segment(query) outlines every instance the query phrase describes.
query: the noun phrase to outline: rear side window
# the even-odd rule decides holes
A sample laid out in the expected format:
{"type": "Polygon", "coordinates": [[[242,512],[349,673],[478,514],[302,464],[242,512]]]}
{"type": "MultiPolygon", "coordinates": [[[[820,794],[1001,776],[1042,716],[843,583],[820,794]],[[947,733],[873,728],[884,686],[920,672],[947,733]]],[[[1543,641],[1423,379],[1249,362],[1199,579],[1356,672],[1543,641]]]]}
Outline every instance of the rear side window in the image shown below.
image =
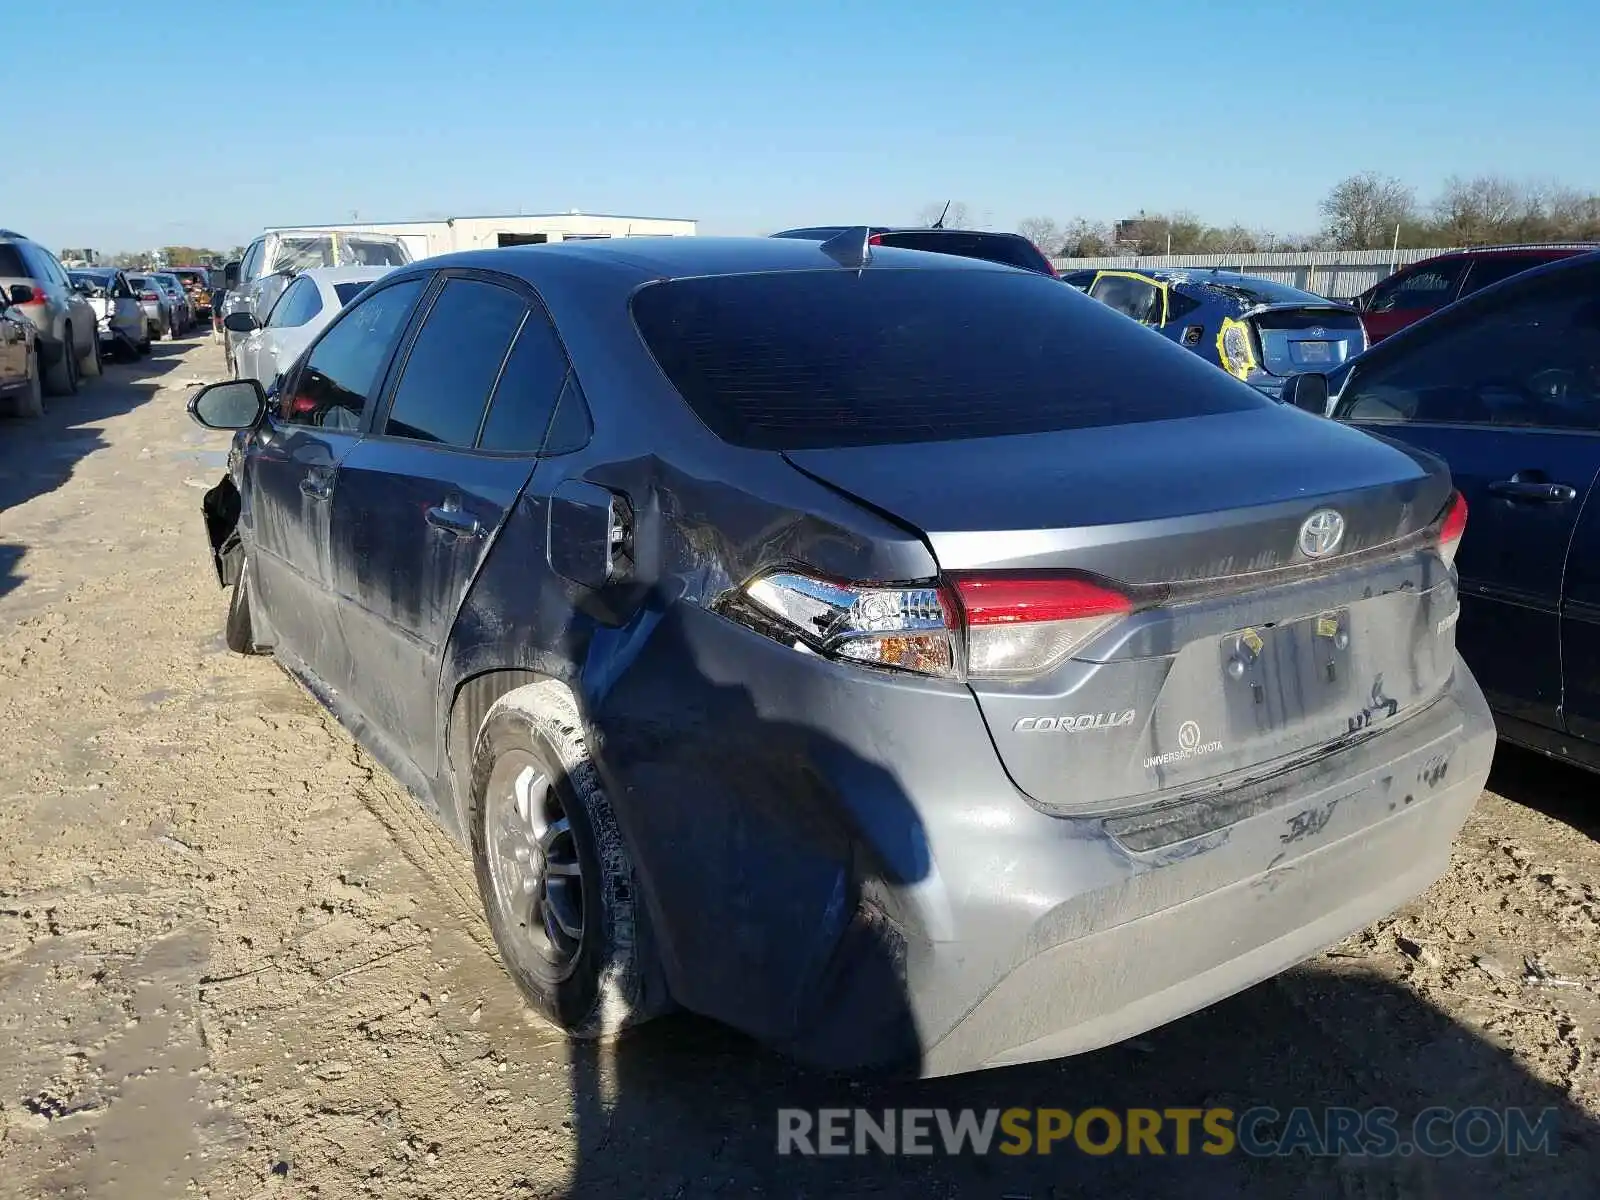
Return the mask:
{"type": "Polygon", "coordinates": [[[1122,275],[1105,275],[1095,282],[1089,294],[1095,299],[1116,311],[1141,323],[1160,326],[1163,322],[1163,310],[1161,288],[1150,281],[1122,275]]]}
{"type": "Polygon", "coordinates": [[[0,276],[19,278],[32,278],[31,273],[17,247],[14,243],[0,243],[0,276]]]}
{"type": "Polygon", "coordinates": [[[666,376],[705,424],[724,440],[748,447],[784,450],[917,442],[1024,434],[1093,426],[1123,424],[1270,407],[1273,403],[1172,343],[1047,277],[991,271],[874,268],[863,271],[799,271],[675,280],[646,285],[632,301],[636,325],[666,376]]]}
{"type": "Polygon", "coordinates": [[[364,290],[371,285],[371,281],[348,283],[337,283],[332,286],[341,306],[347,305],[364,290]]]}
{"type": "Polygon", "coordinates": [[[1437,308],[1448,304],[1453,298],[1466,263],[1458,259],[1428,265],[1380,285],[1374,292],[1368,311],[1377,313],[1437,308]]]}
{"type": "Polygon", "coordinates": [[[529,312],[495,390],[478,442],[480,449],[504,452],[539,453],[569,366],[552,326],[541,313],[529,312]]]}
{"type": "Polygon", "coordinates": [[[1463,296],[1482,289],[1524,271],[1553,260],[1536,256],[1498,253],[1483,255],[1474,259],[1467,271],[1466,280],[1461,292],[1463,296]]]}
{"type": "Polygon", "coordinates": [[[491,393],[528,306],[522,297],[505,288],[476,280],[450,278],[432,306],[411,347],[392,404],[384,433],[391,436],[463,447],[473,447],[491,393]]]}

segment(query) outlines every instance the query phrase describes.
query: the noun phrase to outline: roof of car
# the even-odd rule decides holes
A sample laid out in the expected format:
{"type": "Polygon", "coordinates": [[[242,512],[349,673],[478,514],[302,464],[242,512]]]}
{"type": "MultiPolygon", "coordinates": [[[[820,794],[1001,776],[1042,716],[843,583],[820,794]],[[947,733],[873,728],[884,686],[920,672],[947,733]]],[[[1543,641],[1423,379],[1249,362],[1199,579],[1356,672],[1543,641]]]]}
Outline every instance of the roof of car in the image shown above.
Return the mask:
{"type": "MultiPolygon", "coordinates": [[[[1126,268],[1126,273],[1141,275],[1168,285],[1184,293],[1209,298],[1216,294],[1207,289],[1228,289],[1248,294],[1255,303],[1273,303],[1344,304],[1273,280],[1238,272],[1204,268],[1126,268]]],[[[1115,273],[1119,269],[1108,269],[1115,273]]]]}
{"type": "MultiPolygon", "coordinates": [[[[874,225],[868,227],[873,235],[913,233],[920,234],[942,234],[1023,240],[1028,240],[1023,235],[1005,231],[979,230],[951,227],[911,226],[890,226],[874,225]]],[[[772,238],[802,240],[842,233],[848,229],[861,227],[846,225],[819,225],[792,228],[772,234],[772,238]]]]}
{"type": "MultiPolygon", "coordinates": [[[[459,252],[429,259],[400,271],[448,266],[475,266],[534,279],[542,264],[561,262],[569,264],[588,263],[629,272],[641,279],[809,270],[847,269],[823,251],[821,241],[754,237],[664,236],[562,241],[557,243],[459,252]]],[[[1015,271],[1009,267],[980,260],[884,247],[873,247],[868,265],[915,269],[1015,271]]]]}
{"type": "Polygon", "coordinates": [[[347,282],[369,282],[385,275],[396,269],[392,266],[356,266],[321,267],[309,268],[296,273],[296,277],[309,277],[314,280],[333,284],[347,282]]]}

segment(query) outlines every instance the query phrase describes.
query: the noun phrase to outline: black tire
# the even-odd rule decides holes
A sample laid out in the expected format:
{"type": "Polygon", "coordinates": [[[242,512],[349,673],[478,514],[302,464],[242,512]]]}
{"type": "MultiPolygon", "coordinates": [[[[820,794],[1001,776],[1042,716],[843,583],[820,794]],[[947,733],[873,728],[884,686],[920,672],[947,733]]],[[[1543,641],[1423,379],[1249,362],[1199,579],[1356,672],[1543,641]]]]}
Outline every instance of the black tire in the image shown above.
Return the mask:
{"type": "Polygon", "coordinates": [[[254,638],[252,613],[249,589],[247,563],[241,561],[239,574],[230,592],[230,600],[225,625],[225,641],[229,650],[244,655],[253,655],[261,653],[254,638]]]}
{"type": "Polygon", "coordinates": [[[656,1015],[670,1006],[653,968],[645,917],[631,860],[607,796],[588,751],[578,713],[565,686],[549,681],[521,687],[496,703],[485,718],[476,740],[467,818],[480,894],[505,966],[533,1007],[575,1039],[607,1037],[656,1015]],[[503,789],[516,786],[529,770],[538,773],[544,786],[538,800],[552,830],[565,821],[566,829],[547,856],[538,854],[539,869],[519,868],[505,852],[506,837],[489,826],[519,806],[503,789]],[[551,934],[546,910],[552,880],[565,881],[569,896],[581,895],[581,936],[563,948],[551,934]],[[521,911],[514,911],[505,896],[517,893],[518,880],[523,884],[521,911]],[[569,881],[573,860],[581,872],[576,890],[569,881]],[[536,873],[544,874],[543,884],[526,883],[536,873]],[[560,860],[564,872],[545,869],[560,860]]]}
{"type": "Polygon", "coordinates": [[[14,410],[18,416],[28,418],[41,418],[44,412],[41,367],[36,349],[33,354],[31,378],[14,400],[14,410]]]}
{"type": "Polygon", "coordinates": [[[101,346],[98,330],[96,330],[92,338],[90,354],[85,357],[82,373],[83,378],[99,378],[103,373],[103,362],[101,346]]]}
{"type": "Polygon", "coordinates": [[[55,365],[46,372],[44,382],[46,391],[53,396],[72,396],[78,391],[79,376],[77,356],[73,347],[71,327],[67,326],[63,340],[61,356],[55,365]]]}

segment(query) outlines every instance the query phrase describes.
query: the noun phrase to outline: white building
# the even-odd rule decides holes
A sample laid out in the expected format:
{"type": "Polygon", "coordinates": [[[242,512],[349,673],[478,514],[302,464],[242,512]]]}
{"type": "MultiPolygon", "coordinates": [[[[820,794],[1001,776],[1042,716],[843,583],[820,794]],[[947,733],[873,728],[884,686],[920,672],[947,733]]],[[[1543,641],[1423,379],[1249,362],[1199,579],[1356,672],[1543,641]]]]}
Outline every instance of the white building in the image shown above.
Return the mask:
{"type": "Polygon", "coordinates": [[[589,214],[574,211],[562,214],[467,216],[433,220],[390,222],[356,222],[294,227],[270,227],[264,232],[291,232],[297,229],[390,234],[399,237],[415,260],[461,250],[553,242],[564,240],[640,236],[695,236],[697,221],[688,219],[589,214]]]}

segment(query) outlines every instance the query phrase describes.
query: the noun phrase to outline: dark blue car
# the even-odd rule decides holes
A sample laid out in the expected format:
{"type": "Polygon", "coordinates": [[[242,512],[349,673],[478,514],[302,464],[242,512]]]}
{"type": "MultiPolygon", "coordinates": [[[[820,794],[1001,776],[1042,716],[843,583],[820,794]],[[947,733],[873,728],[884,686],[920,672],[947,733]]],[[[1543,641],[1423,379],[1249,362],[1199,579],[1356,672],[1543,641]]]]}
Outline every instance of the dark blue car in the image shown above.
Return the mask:
{"type": "Polygon", "coordinates": [[[1600,254],[1588,254],[1515,275],[1403,329],[1329,377],[1334,418],[1437,455],[1446,461],[1471,510],[1472,528],[1458,559],[1462,599],[1458,643],[1495,710],[1503,738],[1600,769],[1600,508],[1594,491],[1600,470],[1600,254]]]}
{"type": "Polygon", "coordinates": [[[970,258],[873,245],[863,227],[829,239],[620,239],[455,254],[397,268],[352,301],[287,370],[271,404],[253,379],[210,385],[190,402],[203,425],[236,431],[229,471],[203,504],[220,581],[232,586],[226,640],[238,652],[271,652],[468,847],[506,968],[538,1010],[576,1038],[609,1034],[679,1004],[826,1067],[894,1066],[928,1075],[1056,1057],[1108,1045],[1258,982],[1391,911],[1436,879],[1489,771],[1494,725],[1453,644],[1462,507],[1442,463],[1259,395],[1049,276],[970,258]]]}
{"type": "Polygon", "coordinates": [[[1142,268],[1100,270],[1086,289],[1089,295],[1173,340],[1276,399],[1286,377],[1300,372],[1333,370],[1367,347],[1360,316],[1351,306],[1263,278],[1211,269],[1142,268]]]}

